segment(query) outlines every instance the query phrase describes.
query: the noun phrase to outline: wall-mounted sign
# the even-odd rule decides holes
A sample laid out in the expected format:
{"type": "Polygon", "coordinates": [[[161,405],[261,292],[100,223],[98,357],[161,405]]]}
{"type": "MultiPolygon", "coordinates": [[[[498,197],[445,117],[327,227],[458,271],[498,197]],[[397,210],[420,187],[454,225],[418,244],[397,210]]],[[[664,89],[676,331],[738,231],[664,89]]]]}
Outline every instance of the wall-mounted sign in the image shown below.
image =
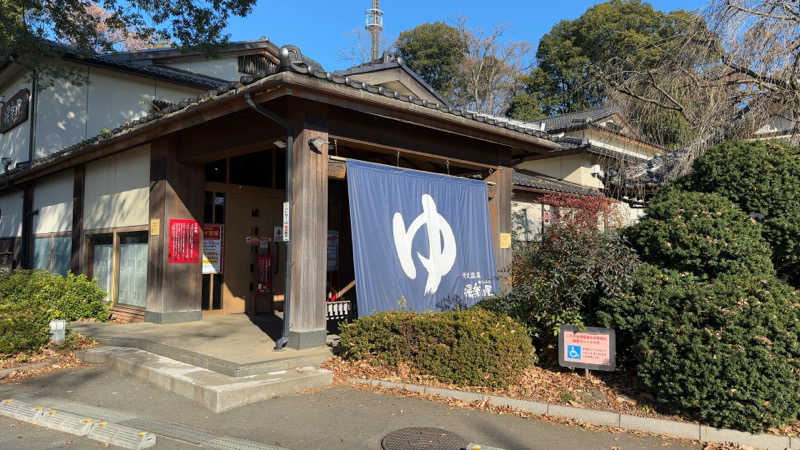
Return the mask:
{"type": "Polygon", "coordinates": [[[338,231],[334,230],[329,230],[327,240],[327,247],[326,251],[327,257],[327,271],[336,271],[338,266],[338,257],[339,235],[338,231]]]}
{"type": "Polygon", "coordinates": [[[257,295],[265,295],[271,291],[272,276],[271,255],[267,254],[257,255],[257,275],[256,273],[257,283],[255,293],[257,295]]]}
{"type": "Polygon", "coordinates": [[[0,103],[0,133],[4,133],[10,130],[24,122],[28,119],[28,115],[30,92],[28,89],[22,89],[9,98],[4,102],[0,103]]]}
{"type": "Polygon", "coordinates": [[[501,249],[507,249],[511,247],[511,233],[500,233],[499,238],[499,245],[501,249]]]}
{"type": "Polygon", "coordinates": [[[223,225],[203,225],[203,241],[202,264],[202,274],[219,274],[223,273],[223,225]]]}
{"type": "Polygon", "coordinates": [[[558,347],[559,364],[563,366],[606,371],[614,371],[616,367],[616,346],[615,331],[611,329],[590,327],[580,330],[576,327],[562,325],[559,330],[558,347]]]}
{"type": "Polygon", "coordinates": [[[200,251],[200,227],[197,221],[190,219],[186,219],[170,218],[168,232],[168,263],[198,263],[200,251]]]}
{"type": "Polygon", "coordinates": [[[283,241],[290,241],[290,230],[289,226],[290,220],[290,206],[288,202],[283,202],[283,224],[282,235],[283,241]]]}
{"type": "Polygon", "coordinates": [[[150,235],[153,236],[159,236],[160,234],[160,219],[158,218],[154,218],[150,220],[150,235]]]}

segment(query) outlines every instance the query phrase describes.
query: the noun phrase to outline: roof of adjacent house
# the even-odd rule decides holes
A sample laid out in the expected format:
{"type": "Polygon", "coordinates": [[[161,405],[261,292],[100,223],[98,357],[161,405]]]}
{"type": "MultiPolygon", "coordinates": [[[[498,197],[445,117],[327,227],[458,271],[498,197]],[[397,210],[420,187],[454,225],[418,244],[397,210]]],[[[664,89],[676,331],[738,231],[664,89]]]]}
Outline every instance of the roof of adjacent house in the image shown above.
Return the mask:
{"type": "Polygon", "coordinates": [[[618,112],[618,109],[613,105],[605,104],[584,110],[528,121],[533,125],[544,131],[551,133],[564,130],[596,121],[602,119],[618,112]]]}
{"type": "Polygon", "coordinates": [[[512,173],[512,181],[513,185],[533,188],[547,191],[560,192],[585,195],[599,195],[600,191],[596,189],[569,182],[551,177],[545,175],[522,169],[514,169],[512,173]]]}
{"type": "Polygon", "coordinates": [[[384,70],[399,68],[403,70],[416,81],[432,94],[434,97],[445,105],[449,105],[446,99],[442,96],[432,87],[418,74],[414,70],[407,66],[402,58],[393,58],[388,56],[383,59],[372,61],[354,66],[334,73],[345,75],[364,74],[384,70]]]}
{"type": "Polygon", "coordinates": [[[171,104],[167,104],[138,119],[128,121],[113,129],[69,146],[44,158],[36,160],[23,168],[15,168],[6,172],[6,176],[11,176],[27,168],[34,168],[48,165],[57,161],[75,156],[88,148],[132,132],[139,128],[156,122],[174,118],[207,103],[229,96],[243,93],[252,85],[263,82],[268,82],[271,77],[281,72],[289,72],[340,85],[405,102],[442,113],[460,117],[480,123],[509,130],[538,139],[544,145],[548,143],[554,148],[560,147],[549,135],[529,127],[521,126],[514,121],[455,108],[440,103],[427,101],[411,95],[405,95],[381,86],[375,86],[352,79],[348,76],[333,72],[326,72],[314,61],[304,57],[296,46],[283,46],[281,64],[272,72],[255,75],[244,75],[239,82],[232,82],[220,85],[200,95],[171,104]],[[287,56],[283,55],[283,50],[287,50],[287,56]]]}

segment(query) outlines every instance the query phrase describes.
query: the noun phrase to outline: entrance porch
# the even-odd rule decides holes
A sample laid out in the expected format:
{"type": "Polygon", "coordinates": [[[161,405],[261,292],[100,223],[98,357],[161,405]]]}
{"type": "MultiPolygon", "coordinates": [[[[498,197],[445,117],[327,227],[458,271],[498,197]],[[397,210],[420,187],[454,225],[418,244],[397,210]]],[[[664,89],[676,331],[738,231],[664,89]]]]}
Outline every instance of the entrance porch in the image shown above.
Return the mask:
{"type": "Polygon", "coordinates": [[[274,351],[275,342],[281,335],[282,321],[279,317],[268,315],[229,314],[207,316],[201,321],[166,324],[159,324],[147,322],[126,324],[85,322],[72,323],[72,330],[91,336],[104,345],[136,348],[188,364],[234,377],[241,377],[309,366],[316,366],[332,355],[328,346],[301,350],[288,348],[279,352],[274,351]]]}

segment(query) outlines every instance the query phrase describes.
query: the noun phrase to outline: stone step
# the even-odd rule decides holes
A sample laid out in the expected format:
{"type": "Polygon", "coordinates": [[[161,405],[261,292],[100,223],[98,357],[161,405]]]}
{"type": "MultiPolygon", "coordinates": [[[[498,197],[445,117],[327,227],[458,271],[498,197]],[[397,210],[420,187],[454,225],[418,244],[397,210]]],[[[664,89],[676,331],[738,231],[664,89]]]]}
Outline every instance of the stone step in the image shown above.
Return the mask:
{"type": "Polygon", "coordinates": [[[301,367],[242,377],[234,377],[154,354],[140,349],[113,346],[95,348],[77,352],[78,357],[84,362],[99,364],[109,364],[123,373],[154,384],[161,388],[184,397],[216,413],[276,397],[296,393],[311,388],[329,386],[332,382],[332,372],[314,367],[301,367]]]}

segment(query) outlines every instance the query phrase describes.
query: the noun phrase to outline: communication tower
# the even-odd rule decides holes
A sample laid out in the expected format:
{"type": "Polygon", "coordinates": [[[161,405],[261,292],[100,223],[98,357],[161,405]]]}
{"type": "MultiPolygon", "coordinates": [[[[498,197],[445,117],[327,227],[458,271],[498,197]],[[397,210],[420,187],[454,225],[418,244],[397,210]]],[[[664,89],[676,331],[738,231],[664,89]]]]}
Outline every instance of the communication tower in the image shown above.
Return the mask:
{"type": "Polygon", "coordinates": [[[366,30],[370,32],[371,36],[371,48],[370,57],[372,61],[377,60],[379,56],[379,40],[381,32],[383,28],[383,13],[379,8],[379,0],[372,0],[372,7],[366,11],[366,24],[365,26],[366,30]]]}

